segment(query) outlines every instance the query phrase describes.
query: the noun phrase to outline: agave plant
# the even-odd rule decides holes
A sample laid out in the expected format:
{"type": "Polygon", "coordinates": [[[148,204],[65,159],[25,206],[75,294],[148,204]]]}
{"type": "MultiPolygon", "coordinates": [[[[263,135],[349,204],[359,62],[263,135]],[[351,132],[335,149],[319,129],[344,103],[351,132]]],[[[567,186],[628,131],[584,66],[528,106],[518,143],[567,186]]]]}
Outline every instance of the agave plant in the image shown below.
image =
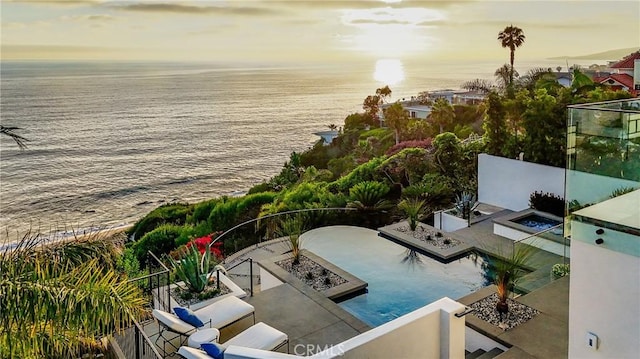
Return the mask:
{"type": "Polygon", "coordinates": [[[288,218],[280,222],[279,234],[288,238],[286,242],[291,252],[293,260],[292,264],[296,265],[299,264],[300,260],[301,242],[300,237],[304,229],[304,218],[300,215],[296,215],[296,216],[288,218]]]}
{"type": "Polygon", "coordinates": [[[496,309],[500,316],[501,321],[503,316],[507,314],[509,310],[507,300],[516,283],[523,275],[527,273],[524,268],[534,252],[535,247],[525,244],[520,244],[515,246],[511,254],[506,256],[502,254],[493,262],[494,270],[494,283],[497,288],[497,293],[499,300],[496,305],[496,309]]]}
{"type": "Polygon", "coordinates": [[[468,192],[462,192],[460,195],[456,195],[456,199],[455,206],[458,211],[462,214],[462,219],[469,219],[472,212],[477,208],[479,204],[476,200],[475,195],[468,192]]]}
{"type": "Polygon", "coordinates": [[[133,315],[137,317],[143,315],[145,301],[139,288],[130,282],[114,269],[117,252],[114,245],[102,235],[91,235],[62,242],[44,244],[41,236],[28,233],[15,245],[0,252],[0,358],[77,358],[88,350],[101,350],[102,344],[99,339],[127,327],[133,315]]]}
{"type": "Polygon", "coordinates": [[[209,270],[212,263],[211,252],[206,250],[202,255],[194,244],[188,248],[186,248],[184,253],[178,261],[170,257],[167,257],[171,264],[177,277],[184,282],[188,291],[195,293],[200,293],[204,291],[213,273],[214,272],[209,270]]]}
{"type": "Polygon", "coordinates": [[[411,231],[415,231],[417,227],[417,224],[421,216],[423,215],[425,202],[415,199],[405,199],[398,204],[399,209],[400,209],[406,214],[408,218],[411,231]]]}

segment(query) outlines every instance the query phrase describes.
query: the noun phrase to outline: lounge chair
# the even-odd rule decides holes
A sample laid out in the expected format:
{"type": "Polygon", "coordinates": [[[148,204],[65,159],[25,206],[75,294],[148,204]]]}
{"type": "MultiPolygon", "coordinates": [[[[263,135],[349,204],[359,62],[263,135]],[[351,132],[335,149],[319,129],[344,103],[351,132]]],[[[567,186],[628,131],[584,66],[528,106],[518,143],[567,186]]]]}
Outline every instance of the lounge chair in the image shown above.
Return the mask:
{"type": "Polygon", "coordinates": [[[255,312],[253,306],[234,296],[229,296],[193,312],[206,325],[198,328],[181,320],[175,314],[155,309],[152,311],[152,315],[156,318],[160,326],[156,346],[161,338],[164,340],[163,350],[166,354],[166,344],[170,345],[176,350],[179,348],[170,341],[180,337],[180,345],[184,342],[183,337],[186,338],[200,329],[207,328],[214,328],[221,329],[247,317],[252,316],[255,325],[255,312]],[[169,333],[176,334],[171,337],[169,333]]]}
{"type": "MultiPolygon", "coordinates": [[[[288,343],[289,345],[288,336],[284,333],[262,322],[259,322],[228,340],[219,345],[225,349],[232,345],[234,346],[273,351],[287,344],[287,353],[289,352],[288,343]]],[[[187,359],[211,359],[203,350],[183,346],[178,349],[178,354],[187,359]]]]}

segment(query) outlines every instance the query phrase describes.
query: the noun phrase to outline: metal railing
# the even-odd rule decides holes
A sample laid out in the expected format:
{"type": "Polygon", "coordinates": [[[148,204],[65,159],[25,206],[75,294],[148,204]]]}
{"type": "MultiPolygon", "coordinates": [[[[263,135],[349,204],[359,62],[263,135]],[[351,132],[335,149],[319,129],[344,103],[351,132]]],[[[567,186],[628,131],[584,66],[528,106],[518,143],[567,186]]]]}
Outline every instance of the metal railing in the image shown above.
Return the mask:
{"type": "MultiPolygon", "coordinates": [[[[151,273],[140,277],[128,280],[128,282],[138,285],[149,299],[148,304],[151,309],[159,309],[168,312],[171,304],[170,287],[170,270],[150,250],[148,253],[148,267],[151,273]]],[[[144,330],[143,326],[139,323],[135,317],[131,316],[132,325],[121,333],[114,335],[114,339],[120,350],[119,354],[127,359],[132,359],[163,358],[154,344],[144,330]]]]}
{"type": "Polygon", "coordinates": [[[121,352],[117,353],[127,359],[157,359],[164,358],[159,352],[148,336],[147,336],[142,327],[134,318],[133,321],[133,326],[129,327],[121,333],[114,335],[114,339],[118,345],[121,352]]]}
{"type": "MultiPolygon", "coordinates": [[[[227,273],[227,275],[230,275],[229,271],[248,261],[249,263],[249,275],[250,285],[249,289],[250,293],[250,296],[253,297],[254,291],[254,286],[253,265],[253,258],[249,257],[235,264],[231,267],[226,269],[227,273]]],[[[219,274],[220,270],[218,268],[217,273],[217,281],[219,287],[220,279],[219,274]]]]}

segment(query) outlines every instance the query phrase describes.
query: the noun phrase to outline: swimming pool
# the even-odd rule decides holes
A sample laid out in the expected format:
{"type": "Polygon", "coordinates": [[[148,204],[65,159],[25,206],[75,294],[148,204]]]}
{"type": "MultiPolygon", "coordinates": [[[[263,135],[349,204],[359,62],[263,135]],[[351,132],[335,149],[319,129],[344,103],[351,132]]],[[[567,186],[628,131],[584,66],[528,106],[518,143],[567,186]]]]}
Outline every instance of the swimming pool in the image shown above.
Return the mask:
{"type": "Polygon", "coordinates": [[[343,226],[334,226],[315,229],[302,235],[302,247],[316,254],[368,283],[368,293],[340,302],[341,307],[371,326],[378,326],[421,307],[445,296],[455,299],[459,298],[490,284],[486,261],[480,257],[469,257],[444,264],[377,235],[378,232],[364,228],[343,226]]]}

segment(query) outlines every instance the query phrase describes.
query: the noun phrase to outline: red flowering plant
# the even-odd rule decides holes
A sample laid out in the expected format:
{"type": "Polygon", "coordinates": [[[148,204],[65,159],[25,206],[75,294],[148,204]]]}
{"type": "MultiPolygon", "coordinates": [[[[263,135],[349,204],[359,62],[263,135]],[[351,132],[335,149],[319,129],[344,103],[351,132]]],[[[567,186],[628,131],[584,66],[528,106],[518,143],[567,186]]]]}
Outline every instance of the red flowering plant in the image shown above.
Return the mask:
{"type": "MultiPolygon", "coordinates": [[[[206,251],[210,244],[221,232],[214,232],[208,235],[194,239],[186,244],[186,247],[189,248],[194,244],[202,255],[206,251]]],[[[214,244],[210,246],[210,252],[218,259],[223,258],[222,247],[223,243],[219,241],[214,243],[214,244]]]]}

